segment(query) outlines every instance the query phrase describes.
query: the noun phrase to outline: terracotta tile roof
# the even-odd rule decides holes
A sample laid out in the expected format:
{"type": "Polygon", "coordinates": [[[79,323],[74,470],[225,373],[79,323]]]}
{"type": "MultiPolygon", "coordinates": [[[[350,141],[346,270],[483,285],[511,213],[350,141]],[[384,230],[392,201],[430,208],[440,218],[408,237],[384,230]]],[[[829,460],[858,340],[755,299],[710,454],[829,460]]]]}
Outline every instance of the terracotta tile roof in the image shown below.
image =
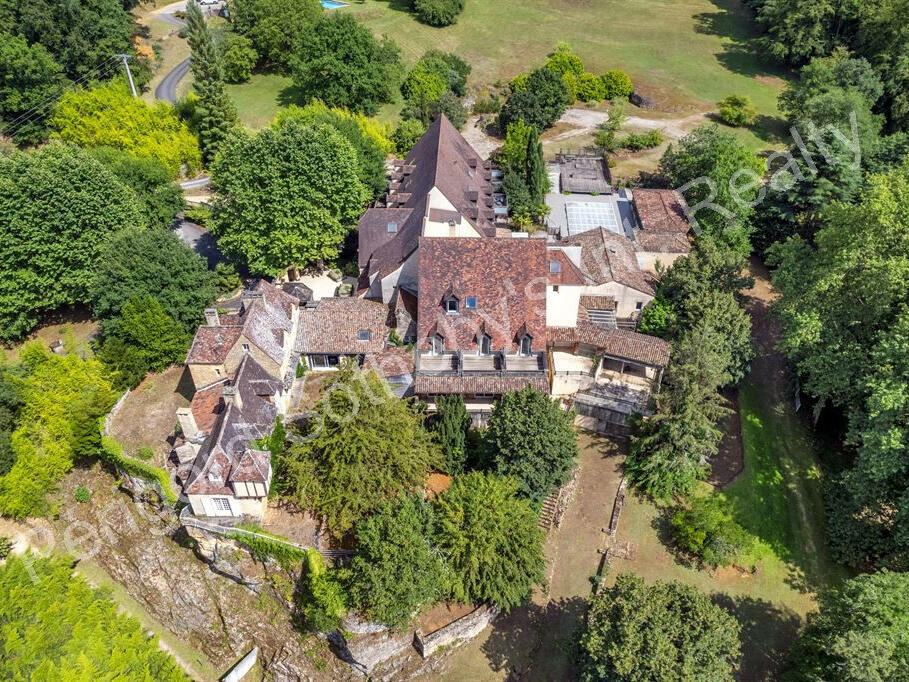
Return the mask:
{"type": "Polygon", "coordinates": [[[393,209],[373,209],[377,212],[369,217],[370,222],[381,220],[381,211],[389,210],[412,209],[410,214],[399,228],[397,236],[379,245],[370,237],[359,249],[371,252],[365,259],[362,253],[357,257],[362,265],[368,264],[369,275],[379,274],[383,276],[395,270],[417,247],[427,212],[427,193],[436,186],[461,215],[484,236],[495,234],[495,226],[484,211],[476,209],[483,197],[491,193],[491,184],[483,160],[443,114],[433,122],[402,163],[410,171],[401,177],[401,194],[408,196],[403,205],[393,209]]]}
{"type": "Polygon", "coordinates": [[[221,364],[242,335],[278,364],[283,362],[286,350],[285,338],[292,332],[294,307],[298,305],[298,298],[261,279],[251,290],[244,292],[240,312],[220,315],[218,327],[199,326],[187,356],[186,364],[221,364]]]}
{"type": "Polygon", "coordinates": [[[383,377],[389,377],[413,374],[415,365],[415,355],[413,349],[406,347],[390,347],[378,353],[368,355],[363,362],[366,367],[375,371],[383,377]]]}
{"type": "Polygon", "coordinates": [[[206,434],[210,433],[223,407],[221,401],[223,389],[226,384],[226,380],[196,391],[190,403],[190,408],[199,430],[206,434]]]}
{"type": "Polygon", "coordinates": [[[584,273],[574,264],[566,253],[562,249],[555,247],[548,247],[547,254],[548,261],[559,263],[559,273],[553,273],[551,264],[547,263],[548,280],[548,284],[553,285],[569,285],[578,286],[583,285],[587,282],[584,273]]]}
{"type": "Polygon", "coordinates": [[[633,242],[628,238],[601,228],[584,232],[567,238],[561,243],[582,246],[582,271],[595,285],[614,281],[653,296],[655,291],[638,265],[633,242]]]}
{"type": "Polygon", "coordinates": [[[476,350],[478,336],[484,333],[492,337],[492,350],[517,350],[518,336],[528,333],[532,338],[532,351],[542,350],[546,347],[545,306],[545,287],[548,267],[546,241],[538,239],[422,238],[420,242],[418,279],[419,285],[418,345],[424,350],[430,347],[432,337],[438,333],[444,337],[446,350],[476,350]],[[443,306],[449,295],[459,298],[459,315],[447,315],[443,306]],[[467,298],[475,298],[476,308],[467,309],[467,298]]]}
{"type": "Polygon", "coordinates": [[[546,375],[522,376],[471,375],[463,376],[440,375],[436,376],[418,374],[415,380],[414,389],[415,394],[489,394],[500,395],[507,392],[519,390],[528,385],[534,386],[541,391],[548,394],[551,389],[546,375]]]}
{"type": "Polygon", "coordinates": [[[387,323],[389,311],[387,306],[381,302],[357,298],[323,298],[314,305],[300,310],[300,329],[295,350],[302,353],[359,354],[376,353],[384,350],[389,330],[387,323]],[[364,340],[359,339],[360,330],[368,331],[369,338],[364,340]]]}
{"type": "Polygon", "coordinates": [[[232,468],[229,477],[230,481],[255,482],[260,482],[264,483],[268,481],[270,477],[271,463],[271,455],[269,451],[247,449],[240,457],[236,463],[232,468]]]}
{"type": "Polygon", "coordinates": [[[637,189],[633,191],[634,204],[641,227],[635,230],[635,241],[637,250],[651,252],[686,253],[690,252],[690,243],[687,236],[690,226],[687,218],[685,201],[676,190],[637,189]]]}
{"type": "Polygon", "coordinates": [[[599,295],[597,296],[581,296],[579,302],[582,307],[588,310],[616,310],[616,299],[611,296],[599,295]]]}
{"type": "Polygon", "coordinates": [[[272,377],[251,355],[245,354],[230,386],[236,390],[237,398],[223,409],[217,417],[213,428],[200,449],[184,483],[184,493],[189,494],[228,495],[234,494],[228,483],[233,480],[258,480],[265,484],[269,478],[234,478],[234,471],[243,476],[251,476],[256,471],[263,472],[261,457],[254,460],[255,468],[250,468],[248,459],[244,459],[251,442],[265,436],[271,432],[278,412],[272,397],[282,388],[280,382],[272,377]]]}
{"type": "Polygon", "coordinates": [[[568,345],[579,343],[595,346],[598,350],[612,356],[656,367],[664,367],[668,364],[670,352],[670,344],[663,339],[627,330],[612,328],[603,328],[586,321],[579,321],[577,327],[548,327],[549,341],[556,345],[568,345]]]}

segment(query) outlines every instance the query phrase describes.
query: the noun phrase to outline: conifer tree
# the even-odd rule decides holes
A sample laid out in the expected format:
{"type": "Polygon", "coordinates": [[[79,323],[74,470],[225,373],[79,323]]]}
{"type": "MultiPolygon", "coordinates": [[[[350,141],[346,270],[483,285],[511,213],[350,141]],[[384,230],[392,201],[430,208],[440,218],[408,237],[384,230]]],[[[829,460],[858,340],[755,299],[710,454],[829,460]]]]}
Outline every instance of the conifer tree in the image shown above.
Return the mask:
{"type": "Polygon", "coordinates": [[[536,129],[531,129],[527,142],[527,149],[525,157],[524,178],[530,194],[532,202],[537,205],[543,205],[549,182],[543,157],[543,152],[539,134],[536,129]]]}
{"type": "Polygon", "coordinates": [[[463,399],[460,395],[440,396],[437,405],[438,413],[433,423],[433,427],[443,452],[445,469],[447,473],[454,475],[464,471],[466,456],[466,440],[471,421],[466,409],[463,399]]]}
{"type": "Polygon", "coordinates": [[[192,71],[194,79],[194,88],[199,97],[197,108],[200,143],[205,161],[209,162],[214,158],[222,143],[232,129],[239,125],[236,107],[226,91],[222,60],[212,32],[205,22],[204,15],[196,2],[192,0],[186,4],[186,37],[192,51],[192,71]]]}

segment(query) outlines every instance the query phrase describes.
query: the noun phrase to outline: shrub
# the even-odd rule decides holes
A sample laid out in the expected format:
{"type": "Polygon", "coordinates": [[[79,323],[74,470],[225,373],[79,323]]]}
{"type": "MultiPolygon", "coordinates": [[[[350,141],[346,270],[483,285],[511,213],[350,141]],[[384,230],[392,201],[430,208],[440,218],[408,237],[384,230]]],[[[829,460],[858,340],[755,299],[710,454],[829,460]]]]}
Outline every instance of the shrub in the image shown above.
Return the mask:
{"type": "Polygon", "coordinates": [[[636,151],[657,147],[663,142],[664,138],[663,134],[658,130],[653,130],[645,133],[638,134],[632,133],[627,135],[619,141],[619,145],[623,148],[636,151]]]}
{"type": "Polygon", "coordinates": [[[674,327],[677,318],[677,314],[672,304],[659,296],[654,299],[643,309],[638,327],[638,331],[642,333],[661,337],[665,338],[674,327]]]}
{"type": "Polygon", "coordinates": [[[12,541],[8,538],[0,535],[0,560],[2,560],[9,556],[12,550],[13,545],[12,541]]]}
{"type": "Polygon", "coordinates": [[[584,72],[576,80],[576,99],[588,102],[597,102],[606,98],[606,89],[602,79],[593,74],[584,72]]]}
{"type": "Polygon", "coordinates": [[[74,495],[74,498],[77,502],[82,503],[86,503],[90,502],[92,495],[91,491],[84,485],[81,485],[76,488],[74,495]]]}
{"type": "Polygon", "coordinates": [[[398,154],[403,155],[407,154],[426,131],[426,127],[419,119],[409,118],[400,121],[392,133],[392,139],[398,154]]]}
{"type": "Polygon", "coordinates": [[[142,446],[137,450],[136,455],[139,459],[144,460],[149,460],[153,459],[155,454],[153,448],[146,446],[142,446]]]}
{"type": "Polygon", "coordinates": [[[729,95],[718,103],[718,113],[721,120],[729,125],[739,127],[753,124],[757,115],[757,110],[750,97],[746,95],[729,95]]]}
{"type": "Polygon", "coordinates": [[[217,264],[214,271],[216,276],[218,289],[220,293],[225,294],[233,292],[242,286],[242,280],[233,264],[222,261],[217,264]]]}
{"type": "Polygon", "coordinates": [[[695,498],[687,509],[680,509],[674,513],[671,519],[672,532],[675,541],[680,548],[696,557],[705,564],[712,566],[728,566],[752,546],[753,538],[734,520],[730,504],[722,494],[713,494],[706,497],[695,498]]]}
{"type": "Polygon", "coordinates": [[[582,61],[572,50],[571,46],[564,42],[560,42],[552,53],[549,54],[549,59],[544,67],[562,76],[569,74],[580,77],[584,72],[584,67],[582,61]]]}
{"type": "Polygon", "coordinates": [[[259,57],[250,39],[234,33],[228,33],[222,48],[222,58],[225,80],[230,83],[241,83],[247,81],[251,76],[259,57]]]}
{"type": "Polygon", "coordinates": [[[602,80],[605,88],[604,99],[624,98],[628,98],[634,91],[631,79],[627,74],[620,70],[611,70],[602,75],[602,80]]]}
{"type": "Polygon", "coordinates": [[[472,112],[475,114],[489,114],[498,113],[501,109],[502,104],[497,94],[489,94],[491,95],[477,97],[472,108],[472,112]]]}
{"type": "Polygon", "coordinates": [[[347,609],[347,599],[341,584],[326,567],[322,556],[317,550],[310,548],[305,554],[303,584],[300,591],[299,604],[304,620],[312,629],[322,632],[332,631],[338,627],[347,609]]]}
{"type": "Polygon", "coordinates": [[[450,25],[456,22],[458,16],[464,8],[465,0],[414,0],[413,7],[418,19],[422,22],[432,26],[441,27],[450,25]]]}

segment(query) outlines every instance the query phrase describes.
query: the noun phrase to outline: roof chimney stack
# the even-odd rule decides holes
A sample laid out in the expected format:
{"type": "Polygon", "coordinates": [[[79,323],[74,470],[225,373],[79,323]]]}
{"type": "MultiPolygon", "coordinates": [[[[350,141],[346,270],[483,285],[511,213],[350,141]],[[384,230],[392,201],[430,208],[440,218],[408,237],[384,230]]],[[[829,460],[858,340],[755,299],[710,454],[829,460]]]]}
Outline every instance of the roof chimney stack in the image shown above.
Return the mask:
{"type": "Polygon", "coordinates": [[[221,393],[226,407],[232,404],[236,406],[240,410],[242,410],[242,399],[240,394],[235,386],[226,386],[221,393]]]}
{"type": "Polygon", "coordinates": [[[212,327],[216,327],[220,326],[219,314],[217,309],[214,308],[204,309],[204,314],[207,326],[212,327]]]}
{"type": "Polygon", "coordinates": [[[195,441],[204,435],[199,429],[191,409],[187,407],[177,409],[176,414],[183,434],[187,441],[195,441]]]}

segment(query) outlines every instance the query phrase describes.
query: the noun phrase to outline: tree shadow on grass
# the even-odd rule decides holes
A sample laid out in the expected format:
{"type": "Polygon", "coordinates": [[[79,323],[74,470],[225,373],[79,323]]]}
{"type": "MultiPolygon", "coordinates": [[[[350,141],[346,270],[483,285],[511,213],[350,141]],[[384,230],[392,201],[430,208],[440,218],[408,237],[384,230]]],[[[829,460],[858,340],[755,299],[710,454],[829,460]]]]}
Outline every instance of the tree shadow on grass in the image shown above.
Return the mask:
{"type": "Polygon", "coordinates": [[[675,563],[680,566],[687,568],[698,569],[698,563],[691,556],[680,550],[674,541],[672,533],[671,519],[676,510],[674,507],[660,507],[660,514],[653,518],[651,522],[651,527],[656,531],[657,537],[662,545],[672,557],[675,563]]]}
{"type": "Polygon", "coordinates": [[[493,623],[490,635],[480,648],[495,671],[507,671],[507,679],[575,679],[578,656],[576,643],[583,624],[583,616],[586,610],[586,599],[577,596],[553,600],[545,605],[530,603],[498,617],[493,623]]]}
{"type": "Polygon", "coordinates": [[[284,107],[292,105],[296,105],[303,106],[308,103],[309,99],[304,91],[296,85],[292,84],[285,87],[280,90],[277,95],[277,101],[280,106],[284,107]]]}
{"type": "Polygon", "coordinates": [[[801,623],[800,617],[792,610],[772,603],[766,600],[718,593],[711,596],[714,602],[728,611],[737,619],[741,626],[742,658],[736,678],[743,682],[754,682],[778,679],[778,674],[785,663],[788,649],[796,639],[801,623]]]}
{"type": "Polygon", "coordinates": [[[769,76],[786,77],[786,71],[764,59],[759,50],[756,41],[758,33],[747,9],[735,0],[711,0],[719,11],[707,12],[695,15],[696,31],[703,34],[712,35],[727,39],[723,46],[723,51],[716,55],[717,60],[730,71],[747,76],[769,76]]]}

